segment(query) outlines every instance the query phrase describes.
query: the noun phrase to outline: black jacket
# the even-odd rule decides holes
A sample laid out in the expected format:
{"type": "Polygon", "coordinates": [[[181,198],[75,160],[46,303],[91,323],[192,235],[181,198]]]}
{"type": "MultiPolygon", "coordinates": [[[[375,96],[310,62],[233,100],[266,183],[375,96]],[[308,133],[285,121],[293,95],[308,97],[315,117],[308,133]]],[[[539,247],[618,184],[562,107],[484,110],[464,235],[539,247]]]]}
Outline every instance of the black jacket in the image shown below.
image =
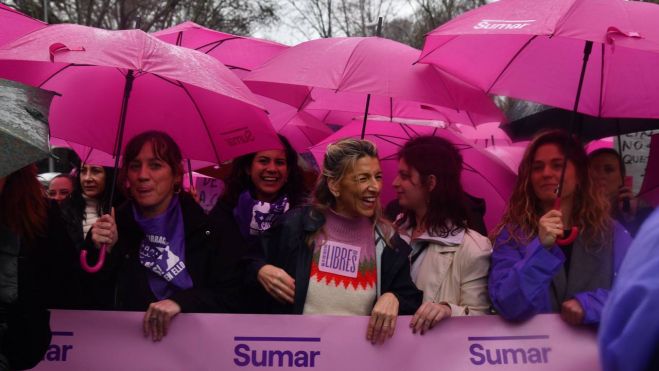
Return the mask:
{"type": "Polygon", "coordinates": [[[229,249],[235,249],[241,253],[245,251],[247,252],[240,261],[238,268],[242,274],[240,294],[236,296],[232,310],[237,313],[266,313],[263,309],[266,304],[262,301],[267,294],[263,288],[256,279],[257,271],[263,266],[260,240],[258,237],[251,245],[242,235],[233,214],[233,207],[220,199],[211,211],[209,215],[216,230],[221,235],[225,245],[229,249]]]}
{"type": "Polygon", "coordinates": [[[81,271],[79,266],[77,253],[67,235],[56,203],[51,202],[48,207],[48,211],[45,231],[31,240],[20,238],[6,228],[0,225],[0,368],[25,369],[34,367],[42,358],[51,340],[51,334],[49,324],[50,312],[45,308],[56,308],[77,309],[81,307],[82,293],[80,285],[81,271]]]}
{"type": "MultiPolygon", "coordinates": [[[[241,273],[237,266],[245,249],[236,249],[226,244],[222,237],[216,230],[203,210],[188,194],[181,193],[179,197],[183,217],[185,240],[185,263],[193,283],[193,288],[178,291],[169,298],[179,304],[183,312],[223,312],[232,311],[240,288],[241,273]]],[[[88,274],[87,279],[93,281],[93,286],[97,291],[96,305],[98,309],[109,309],[145,311],[150,303],[157,301],[149,286],[147,275],[149,271],[139,263],[139,246],[145,235],[133,218],[131,202],[127,202],[117,210],[116,220],[119,237],[118,241],[106,258],[106,264],[98,274],[88,274]]],[[[96,263],[99,251],[92,246],[89,236],[86,247],[92,256],[89,263],[96,263]]]]}
{"type": "MultiPolygon", "coordinates": [[[[325,222],[325,216],[307,206],[290,211],[278,220],[262,237],[263,251],[265,256],[264,263],[271,264],[285,270],[289,275],[295,279],[295,296],[293,305],[287,304],[280,304],[270,297],[268,305],[274,313],[291,314],[302,314],[308,289],[311,268],[313,247],[307,245],[306,239],[321,228],[325,222]]],[[[381,293],[391,292],[399,299],[399,315],[414,314],[422,302],[422,292],[417,289],[410,276],[410,265],[408,257],[411,248],[396,234],[391,240],[391,245],[384,249],[381,260],[381,293]]]]}

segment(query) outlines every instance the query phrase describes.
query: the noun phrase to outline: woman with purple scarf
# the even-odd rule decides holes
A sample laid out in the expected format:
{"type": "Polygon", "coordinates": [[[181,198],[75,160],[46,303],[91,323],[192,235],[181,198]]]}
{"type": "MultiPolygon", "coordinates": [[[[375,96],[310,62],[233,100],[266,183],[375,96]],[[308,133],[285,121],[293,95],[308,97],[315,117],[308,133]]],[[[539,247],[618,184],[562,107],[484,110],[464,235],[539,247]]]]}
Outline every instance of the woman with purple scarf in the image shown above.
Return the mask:
{"type": "Polygon", "coordinates": [[[262,259],[260,236],[273,224],[276,219],[290,209],[300,206],[308,196],[309,191],[304,182],[301,169],[298,163],[298,155],[284,135],[278,135],[284,148],[257,152],[234,159],[231,173],[226,181],[226,191],[210,213],[219,232],[227,241],[227,246],[249,246],[251,252],[245,262],[246,268],[244,293],[239,303],[235,303],[240,312],[268,312],[262,301],[265,291],[272,295],[275,282],[283,279],[292,290],[286,292],[292,297],[293,279],[281,269],[265,263],[262,259]]]}
{"type": "Polygon", "coordinates": [[[126,147],[120,176],[130,200],[110,215],[104,215],[95,222],[90,233],[95,248],[87,247],[95,256],[100,245],[105,244],[109,254],[102,272],[88,277],[96,283],[95,288],[106,291],[107,301],[102,309],[146,311],[143,322],[144,335],[158,342],[166,335],[172,319],[180,312],[217,312],[228,311],[233,300],[227,298],[233,288],[237,288],[241,277],[235,268],[242,253],[237,249],[222,249],[224,242],[215,230],[201,208],[190,195],[181,191],[183,169],[180,149],[170,136],[162,132],[150,131],[138,135],[130,140],[126,147]]]}

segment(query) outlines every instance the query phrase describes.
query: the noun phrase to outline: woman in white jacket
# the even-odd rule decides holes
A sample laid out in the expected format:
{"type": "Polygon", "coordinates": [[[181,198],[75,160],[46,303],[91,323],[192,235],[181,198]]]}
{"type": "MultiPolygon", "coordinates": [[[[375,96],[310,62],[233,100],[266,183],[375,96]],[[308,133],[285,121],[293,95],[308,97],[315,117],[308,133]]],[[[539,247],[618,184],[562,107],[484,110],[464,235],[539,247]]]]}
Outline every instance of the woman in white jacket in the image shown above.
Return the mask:
{"type": "Polygon", "coordinates": [[[490,241],[467,226],[467,207],[460,179],[462,167],[462,158],[457,149],[448,141],[440,137],[422,136],[410,141],[400,150],[398,174],[393,183],[403,212],[398,217],[395,223],[401,236],[413,248],[410,256],[412,278],[418,288],[424,292],[423,304],[417,311],[409,324],[413,331],[424,333],[444,318],[452,316],[483,315],[488,312],[490,305],[487,287],[488,273],[492,249],[490,241]]]}

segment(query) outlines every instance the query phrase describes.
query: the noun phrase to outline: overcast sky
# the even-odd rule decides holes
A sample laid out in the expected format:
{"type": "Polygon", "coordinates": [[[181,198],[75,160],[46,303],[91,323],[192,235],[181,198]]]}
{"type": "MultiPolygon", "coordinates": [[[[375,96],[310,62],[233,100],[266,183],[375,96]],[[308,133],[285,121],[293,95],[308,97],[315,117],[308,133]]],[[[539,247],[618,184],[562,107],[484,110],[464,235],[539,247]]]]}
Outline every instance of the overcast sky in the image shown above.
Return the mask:
{"type": "MultiPolygon", "coordinates": [[[[295,22],[296,12],[286,0],[280,0],[281,4],[281,8],[280,15],[281,21],[270,27],[257,29],[253,34],[254,37],[265,38],[274,41],[289,45],[294,45],[298,43],[320,37],[308,26],[307,36],[290,25],[295,22]]],[[[411,15],[414,9],[408,0],[394,0],[392,13],[399,17],[411,15]]],[[[303,2],[308,0],[295,0],[303,2]]]]}

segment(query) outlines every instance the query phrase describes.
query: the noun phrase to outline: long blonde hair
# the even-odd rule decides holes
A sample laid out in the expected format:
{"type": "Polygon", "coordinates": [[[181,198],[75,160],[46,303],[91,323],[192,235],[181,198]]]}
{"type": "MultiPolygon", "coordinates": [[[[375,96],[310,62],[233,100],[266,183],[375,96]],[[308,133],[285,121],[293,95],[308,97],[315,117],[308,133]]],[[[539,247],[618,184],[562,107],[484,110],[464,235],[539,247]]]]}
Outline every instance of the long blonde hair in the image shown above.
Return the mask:
{"type": "Polygon", "coordinates": [[[575,190],[571,219],[574,225],[578,226],[587,244],[602,242],[613,227],[609,212],[610,205],[601,192],[596,189],[588,165],[588,159],[583,147],[573,138],[569,137],[567,133],[557,130],[553,130],[540,133],[532,140],[525,152],[519,167],[517,182],[507,208],[501,221],[493,231],[491,236],[493,240],[504,228],[508,231],[511,238],[519,242],[523,238],[525,243],[537,235],[539,220],[543,213],[540,201],[534,192],[531,180],[532,165],[537,151],[541,146],[548,144],[555,144],[562,153],[575,167],[577,179],[577,186],[575,190]]]}
{"type": "MultiPolygon", "coordinates": [[[[367,140],[361,140],[349,138],[328,145],[324,158],[322,171],[319,177],[313,193],[312,203],[313,211],[323,214],[336,207],[336,199],[329,189],[329,180],[341,181],[346,174],[353,168],[358,160],[364,157],[378,158],[377,148],[375,144],[367,140]]],[[[384,234],[387,244],[394,231],[390,223],[384,219],[379,197],[378,196],[374,215],[371,219],[375,229],[376,225],[384,234]]],[[[310,242],[314,240],[319,233],[325,234],[322,227],[320,231],[310,236],[307,241],[311,247],[310,242]]]]}

